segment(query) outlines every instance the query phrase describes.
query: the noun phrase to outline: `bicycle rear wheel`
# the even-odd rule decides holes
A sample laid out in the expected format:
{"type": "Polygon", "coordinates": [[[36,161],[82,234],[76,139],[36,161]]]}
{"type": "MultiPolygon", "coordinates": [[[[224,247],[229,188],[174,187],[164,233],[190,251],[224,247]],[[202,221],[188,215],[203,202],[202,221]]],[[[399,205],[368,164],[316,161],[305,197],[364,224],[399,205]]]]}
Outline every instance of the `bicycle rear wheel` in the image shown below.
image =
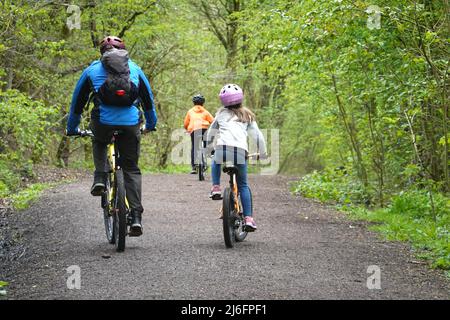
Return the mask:
{"type": "Polygon", "coordinates": [[[223,200],[223,229],[224,239],[226,247],[231,248],[234,246],[235,238],[235,223],[236,217],[234,213],[234,196],[230,188],[231,187],[226,187],[224,191],[223,200]]]}
{"type": "Polygon", "coordinates": [[[198,157],[199,161],[198,168],[199,181],[204,181],[205,179],[206,163],[205,156],[202,150],[198,152],[198,157]]]}
{"type": "Polygon", "coordinates": [[[123,171],[119,168],[115,173],[115,187],[114,212],[113,216],[114,218],[114,228],[115,244],[117,252],[121,252],[125,250],[125,246],[127,229],[127,223],[126,219],[127,211],[125,200],[125,189],[123,171]]]}
{"type": "MultiPolygon", "coordinates": [[[[245,222],[243,214],[243,212],[240,212],[237,216],[235,222],[235,227],[234,234],[236,242],[243,242],[248,234],[245,227],[245,222]]],[[[243,208],[240,197],[239,195],[239,206],[242,211],[243,208]]],[[[251,190],[249,190],[250,192],[250,199],[251,197],[251,190]]]]}
{"type": "Polygon", "coordinates": [[[199,179],[199,181],[204,181],[205,179],[205,166],[203,162],[203,158],[202,160],[198,167],[199,179]]]}
{"type": "Polygon", "coordinates": [[[106,236],[108,241],[111,245],[115,243],[114,228],[114,220],[111,200],[110,198],[111,182],[111,178],[110,174],[108,174],[105,191],[102,196],[102,204],[104,220],[106,236]]]}

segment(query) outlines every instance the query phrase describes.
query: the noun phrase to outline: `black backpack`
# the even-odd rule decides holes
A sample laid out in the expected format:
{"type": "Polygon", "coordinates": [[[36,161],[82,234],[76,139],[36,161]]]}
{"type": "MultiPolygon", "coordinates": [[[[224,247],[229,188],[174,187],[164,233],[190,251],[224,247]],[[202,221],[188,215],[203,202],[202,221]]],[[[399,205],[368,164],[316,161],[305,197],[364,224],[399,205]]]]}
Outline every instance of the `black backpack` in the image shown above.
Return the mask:
{"type": "Polygon", "coordinates": [[[138,88],[130,79],[130,71],[128,63],[129,58],[127,50],[117,49],[113,49],[103,53],[101,60],[103,66],[107,72],[107,79],[99,89],[98,92],[98,97],[102,103],[108,105],[130,107],[138,98],[138,88]]]}

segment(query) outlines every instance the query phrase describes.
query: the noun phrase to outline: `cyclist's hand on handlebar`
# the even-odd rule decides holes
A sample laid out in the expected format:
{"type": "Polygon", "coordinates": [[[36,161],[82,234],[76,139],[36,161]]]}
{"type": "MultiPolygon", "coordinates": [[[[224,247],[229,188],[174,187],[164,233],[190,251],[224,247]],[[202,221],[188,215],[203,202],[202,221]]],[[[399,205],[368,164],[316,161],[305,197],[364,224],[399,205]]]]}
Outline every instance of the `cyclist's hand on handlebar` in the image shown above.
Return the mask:
{"type": "Polygon", "coordinates": [[[94,135],[92,131],[90,130],[82,130],[79,135],[81,137],[94,137],[94,135]]]}
{"type": "Polygon", "coordinates": [[[205,149],[205,151],[206,155],[210,156],[214,156],[215,150],[213,146],[209,145],[207,145],[205,149]]]}
{"type": "Polygon", "coordinates": [[[81,130],[78,128],[77,127],[76,131],[71,132],[67,132],[67,129],[66,131],[66,135],[70,137],[73,136],[77,138],[78,137],[92,137],[94,136],[91,130],[81,130]]]}
{"type": "Polygon", "coordinates": [[[151,129],[147,128],[141,128],[141,134],[147,134],[151,132],[155,132],[156,130],[156,128],[149,128],[151,129]]]}
{"type": "Polygon", "coordinates": [[[267,153],[259,154],[261,153],[253,153],[248,155],[248,159],[254,159],[259,161],[260,160],[264,160],[268,159],[268,157],[267,153]]]}
{"type": "Polygon", "coordinates": [[[256,159],[260,160],[264,160],[268,159],[268,154],[266,153],[262,153],[264,154],[259,154],[258,158],[256,159]]]}
{"type": "Polygon", "coordinates": [[[74,131],[70,131],[66,129],[65,132],[66,136],[79,136],[81,132],[81,130],[77,127],[74,131]]]}
{"type": "Polygon", "coordinates": [[[150,132],[156,131],[156,127],[155,126],[148,123],[144,124],[146,125],[141,126],[140,132],[142,133],[140,134],[146,134],[150,132]]]}

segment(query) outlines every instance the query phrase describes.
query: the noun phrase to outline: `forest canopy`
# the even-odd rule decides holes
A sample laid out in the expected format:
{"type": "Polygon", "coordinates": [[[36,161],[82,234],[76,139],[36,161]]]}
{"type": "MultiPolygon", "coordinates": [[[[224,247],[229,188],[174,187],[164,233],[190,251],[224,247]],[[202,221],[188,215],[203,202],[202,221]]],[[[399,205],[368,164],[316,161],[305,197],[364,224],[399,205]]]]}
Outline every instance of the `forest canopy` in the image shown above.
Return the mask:
{"type": "MultiPolygon", "coordinates": [[[[253,0],[115,1],[89,0],[73,3],[65,1],[15,1],[1,0],[0,5],[0,150],[1,194],[13,192],[17,184],[16,173],[30,172],[35,163],[69,166],[91,163],[89,142],[71,141],[63,135],[72,92],[82,70],[99,57],[99,41],[106,35],[114,34],[124,39],[132,59],[138,63],[150,80],[154,93],[159,120],[158,133],[145,139],[142,163],[147,166],[162,167],[170,166],[170,153],[176,142],[171,139],[172,132],[182,127],[182,119],[190,106],[192,95],[198,92],[205,94],[207,107],[213,114],[219,108],[218,91],[226,82],[236,82],[245,89],[245,104],[255,111],[261,127],[280,130],[280,172],[302,175],[318,170],[336,181],[344,176],[353,201],[384,206],[393,194],[413,188],[445,193],[449,191],[449,123],[448,119],[449,83],[449,1],[347,1],[343,0],[267,1],[253,0]]],[[[87,109],[83,117],[85,126],[90,117],[87,109]]]]}

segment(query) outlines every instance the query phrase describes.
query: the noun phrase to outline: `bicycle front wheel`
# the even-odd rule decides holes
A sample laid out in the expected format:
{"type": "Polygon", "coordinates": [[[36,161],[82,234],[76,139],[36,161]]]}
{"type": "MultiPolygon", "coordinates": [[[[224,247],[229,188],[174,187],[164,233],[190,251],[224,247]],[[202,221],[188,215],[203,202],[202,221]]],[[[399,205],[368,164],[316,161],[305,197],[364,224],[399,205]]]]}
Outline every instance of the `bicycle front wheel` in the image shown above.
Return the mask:
{"type": "MultiPolygon", "coordinates": [[[[243,242],[248,234],[245,227],[245,222],[243,212],[240,212],[237,217],[235,221],[235,228],[234,232],[236,242],[243,242]]],[[[239,197],[239,207],[242,211],[243,209],[242,203],[240,197],[239,195],[239,197]]],[[[253,205],[252,200],[252,196],[250,188],[249,188],[251,204],[252,207],[253,205]]],[[[253,206],[252,209],[253,211],[253,206]]]]}
{"type": "Polygon", "coordinates": [[[111,200],[110,198],[111,194],[110,192],[111,188],[111,178],[109,174],[107,179],[105,191],[102,196],[102,204],[104,220],[106,236],[108,241],[111,245],[115,243],[114,228],[114,219],[111,200]]]}
{"type": "Polygon", "coordinates": [[[203,161],[199,164],[198,169],[199,177],[199,181],[204,181],[205,179],[205,166],[203,162],[203,161]]]}
{"type": "Polygon", "coordinates": [[[114,228],[115,244],[117,252],[121,252],[125,250],[125,245],[127,229],[126,217],[127,211],[125,200],[125,189],[123,171],[120,169],[115,172],[115,187],[114,212],[113,218],[114,220],[114,228]]]}
{"type": "Polygon", "coordinates": [[[226,187],[224,191],[223,200],[223,229],[224,239],[226,247],[231,248],[234,246],[235,238],[235,221],[236,217],[234,213],[234,196],[230,188],[231,187],[226,187]]]}

